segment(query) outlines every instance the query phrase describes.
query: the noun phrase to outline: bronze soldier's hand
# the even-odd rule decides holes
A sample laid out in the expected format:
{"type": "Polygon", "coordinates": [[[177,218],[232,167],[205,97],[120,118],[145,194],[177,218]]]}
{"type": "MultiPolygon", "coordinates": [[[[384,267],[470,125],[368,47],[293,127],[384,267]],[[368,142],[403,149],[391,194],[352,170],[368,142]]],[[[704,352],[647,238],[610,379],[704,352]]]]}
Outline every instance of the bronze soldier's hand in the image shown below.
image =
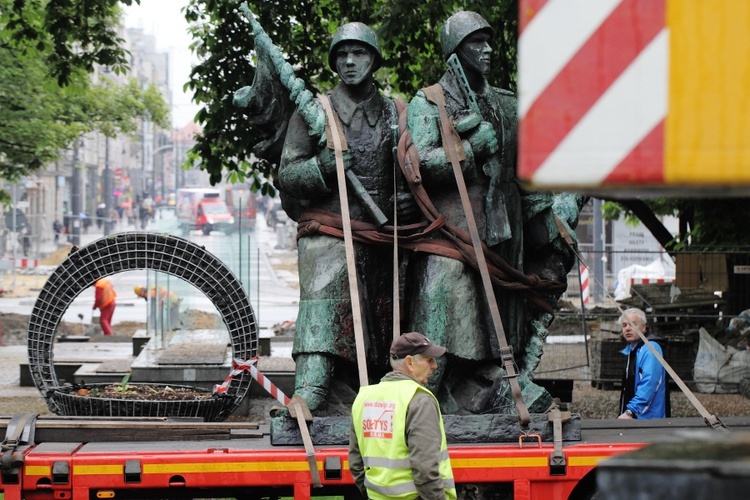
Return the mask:
{"type": "Polygon", "coordinates": [[[482,123],[482,117],[477,113],[470,113],[465,116],[459,119],[454,122],[454,129],[460,134],[467,132],[475,128],[482,123]]]}
{"type": "Polygon", "coordinates": [[[474,152],[475,156],[486,158],[496,153],[499,149],[497,138],[494,127],[490,122],[484,121],[472,131],[468,137],[468,140],[474,152]]]}
{"type": "MultiPolygon", "coordinates": [[[[328,148],[324,148],[322,152],[317,157],[319,167],[323,176],[326,177],[331,177],[336,175],[336,169],[335,150],[328,148]]],[[[352,154],[348,151],[343,151],[342,153],[345,171],[351,167],[352,159],[352,154]]]]}

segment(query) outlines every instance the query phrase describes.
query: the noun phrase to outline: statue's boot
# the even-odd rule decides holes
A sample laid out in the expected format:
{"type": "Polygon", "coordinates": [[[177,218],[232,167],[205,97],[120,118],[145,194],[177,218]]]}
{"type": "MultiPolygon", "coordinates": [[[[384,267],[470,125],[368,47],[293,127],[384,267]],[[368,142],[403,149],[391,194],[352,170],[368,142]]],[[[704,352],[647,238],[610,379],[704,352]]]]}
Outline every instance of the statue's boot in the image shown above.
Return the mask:
{"type": "Polygon", "coordinates": [[[305,399],[309,409],[312,412],[325,408],[328,400],[329,390],[333,365],[333,360],[329,355],[314,353],[298,354],[295,360],[296,365],[295,384],[295,393],[305,399]]]}
{"type": "MultiPolygon", "coordinates": [[[[546,389],[532,382],[528,375],[519,373],[518,380],[521,391],[522,397],[530,413],[545,413],[554,401],[551,395],[546,389]]],[[[494,403],[495,406],[502,406],[497,402],[503,400],[507,402],[513,403],[513,396],[510,388],[510,384],[503,384],[497,394],[497,398],[494,403]]]]}

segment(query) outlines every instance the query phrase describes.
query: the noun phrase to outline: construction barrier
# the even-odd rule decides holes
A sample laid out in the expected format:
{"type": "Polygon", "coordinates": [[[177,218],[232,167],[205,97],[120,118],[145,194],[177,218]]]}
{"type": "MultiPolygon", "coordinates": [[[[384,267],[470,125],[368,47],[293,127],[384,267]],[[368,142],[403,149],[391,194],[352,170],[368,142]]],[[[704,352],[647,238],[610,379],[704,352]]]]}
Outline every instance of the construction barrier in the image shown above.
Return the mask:
{"type": "Polygon", "coordinates": [[[39,260],[37,259],[19,258],[21,259],[9,258],[0,259],[0,270],[10,270],[14,268],[36,268],[39,264],[39,260]]]}

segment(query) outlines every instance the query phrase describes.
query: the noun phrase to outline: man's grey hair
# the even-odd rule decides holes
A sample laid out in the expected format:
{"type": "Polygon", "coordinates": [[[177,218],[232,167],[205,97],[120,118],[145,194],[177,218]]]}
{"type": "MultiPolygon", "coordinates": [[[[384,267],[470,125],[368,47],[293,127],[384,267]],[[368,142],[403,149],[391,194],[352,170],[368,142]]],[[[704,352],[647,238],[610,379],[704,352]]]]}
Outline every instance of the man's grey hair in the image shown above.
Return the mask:
{"type": "Polygon", "coordinates": [[[398,358],[390,357],[390,365],[392,370],[395,371],[401,371],[402,368],[405,361],[405,358],[398,358]]]}
{"type": "Polygon", "coordinates": [[[634,316],[638,319],[639,325],[647,325],[647,320],[646,313],[642,310],[638,308],[629,308],[624,310],[618,321],[618,323],[622,324],[623,320],[628,319],[632,316],[634,316]]]}
{"type": "MultiPolygon", "coordinates": [[[[406,358],[402,358],[398,359],[399,358],[390,357],[390,365],[393,371],[400,371],[402,368],[406,358]]],[[[411,357],[423,359],[426,358],[421,354],[416,354],[411,357]]]]}

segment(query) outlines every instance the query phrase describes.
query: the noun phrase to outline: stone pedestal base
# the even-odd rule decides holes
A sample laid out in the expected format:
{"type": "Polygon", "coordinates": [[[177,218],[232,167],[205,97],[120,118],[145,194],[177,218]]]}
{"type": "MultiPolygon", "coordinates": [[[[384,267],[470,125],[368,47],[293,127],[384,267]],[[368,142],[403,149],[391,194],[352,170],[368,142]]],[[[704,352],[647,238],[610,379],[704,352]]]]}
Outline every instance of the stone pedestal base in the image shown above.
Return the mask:
{"type": "MultiPolygon", "coordinates": [[[[451,444],[518,442],[521,433],[518,418],[514,415],[445,415],[443,418],[447,441],[451,444]]],[[[312,423],[307,423],[314,445],[348,445],[351,421],[350,417],[314,417],[312,423]]],[[[302,439],[295,419],[286,416],[271,418],[271,445],[302,445],[302,439]]],[[[548,421],[547,414],[531,414],[530,432],[541,436],[542,441],[553,442],[552,423],[548,421]]],[[[580,415],[574,413],[570,420],[563,423],[563,441],[581,441],[581,426],[580,415]]]]}

